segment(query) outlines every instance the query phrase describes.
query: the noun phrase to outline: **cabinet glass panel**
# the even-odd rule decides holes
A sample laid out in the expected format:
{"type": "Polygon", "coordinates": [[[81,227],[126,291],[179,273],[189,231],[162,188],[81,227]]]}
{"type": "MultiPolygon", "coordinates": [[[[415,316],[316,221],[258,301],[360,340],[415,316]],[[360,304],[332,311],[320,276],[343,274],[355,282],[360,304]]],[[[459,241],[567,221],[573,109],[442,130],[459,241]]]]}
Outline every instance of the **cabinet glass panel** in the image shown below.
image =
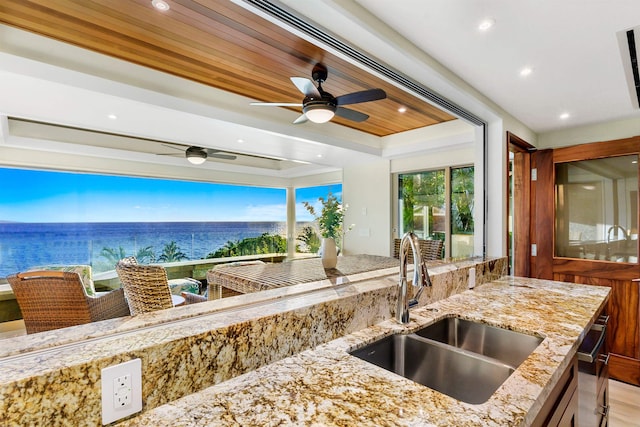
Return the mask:
{"type": "Polygon", "coordinates": [[[555,256],[562,257],[633,263],[638,263],[638,155],[616,157],[555,164],[555,202],[556,206],[555,229],[555,256]]]}

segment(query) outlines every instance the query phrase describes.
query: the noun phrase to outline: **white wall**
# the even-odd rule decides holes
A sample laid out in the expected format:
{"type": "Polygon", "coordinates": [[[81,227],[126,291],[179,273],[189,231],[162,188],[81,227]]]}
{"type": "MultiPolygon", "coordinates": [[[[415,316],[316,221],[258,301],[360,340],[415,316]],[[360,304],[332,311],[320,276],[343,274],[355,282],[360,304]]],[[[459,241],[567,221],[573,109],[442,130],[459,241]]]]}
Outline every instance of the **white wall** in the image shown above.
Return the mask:
{"type": "Polygon", "coordinates": [[[538,136],[538,148],[540,149],[564,147],[578,144],[596,142],[627,138],[640,135],[640,119],[634,118],[623,120],[613,121],[586,126],[577,127],[551,132],[543,133],[538,136]]]}
{"type": "MultiPolygon", "coordinates": [[[[507,194],[508,190],[507,171],[508,150],[507,145],[507,133],[508,131],[534,146],[538,145],[538,136],[530,129],[513,117],[507,114],[501,114],[499,118],[489,122],[488,148],[487,181],[487,212],[485,220],[487,228],[486,249],[487,256],[507,256],[507,194]]],[[[478,197],[483,197],[476,192],[476,203],[480,203],[478,197]]],[[[479,223],[475,228],[479,230],[479,223]]],[[[476,248],[478,243],[476,238],[476,248]]]]}
{"type": "Polygon", "coordinates": [[[366,254],[386,256],[390,256],[391,240],[391,196],[390,162],[386,159],[368,164],[350,167],[343,169],[343,201],[348,207],[345,219],[345,225],[355,224],[354,228],[345,235],[343,250],[345,254],[366,254]]]}
{"type": "Polygon", "coordinates": [[[453,150],[446,150],[434,151],[433,153],[399,159],[395,159],[391,160],[390,169],[390,173],[405,173],[417,171],[442,168],[448,166],[460,166],[473,164],[475,160],[474,153],[474,147],[471,145],[453,150]]]}
{"type": "Polygon", "coordinates": [[[330,184],[341,183],[343,179],[342,175],[342,171],[336,171],[334,172],[330,172],[319,174],[300,177],[295,178],[290,180],[290,186],[295,188],[306,187],[321,186],[330,184]]]}

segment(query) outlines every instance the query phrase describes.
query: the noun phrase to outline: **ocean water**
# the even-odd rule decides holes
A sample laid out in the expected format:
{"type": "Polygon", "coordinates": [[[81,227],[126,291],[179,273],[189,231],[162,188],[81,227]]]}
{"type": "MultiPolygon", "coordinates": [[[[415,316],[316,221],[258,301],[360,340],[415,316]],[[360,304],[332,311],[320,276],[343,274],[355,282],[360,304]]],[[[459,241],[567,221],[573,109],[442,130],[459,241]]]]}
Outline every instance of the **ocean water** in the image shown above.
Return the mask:
{"type": "Polygon", "coordinates": [[[0,223],[0,278],[34,266],[50,264],[90,264],[95,272],[106,271],[114,268],[101,253],[103,248],[110,248],[118,251],[121,246],[127,256],[133,255],[140,249],[150,246],[158,258],[166,244],[175,241],[180,251],[187,255],[188,259],[201,259],[223,246],[229,241],[235,241],[268,233],[286,236],[286,222],[175,222],[129,223],[0,223]]]}

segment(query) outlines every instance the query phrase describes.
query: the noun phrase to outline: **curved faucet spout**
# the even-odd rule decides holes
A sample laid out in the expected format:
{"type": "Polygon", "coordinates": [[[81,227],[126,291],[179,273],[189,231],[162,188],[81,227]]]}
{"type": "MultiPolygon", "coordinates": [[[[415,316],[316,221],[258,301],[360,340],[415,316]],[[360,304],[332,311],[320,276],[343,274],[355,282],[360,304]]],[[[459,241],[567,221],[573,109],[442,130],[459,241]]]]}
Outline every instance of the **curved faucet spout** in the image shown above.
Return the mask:
{"type": "Polygon", "coordinates": [[[422,259],[418,238],[411,232],[407,232],[401,239],[399,251],[400,265],[400,274],[398,288],[398,298],[396,316],[396,320],[400,323],[405,324],[409,322],[409,308],[417,304],[417,301],[425,287],[432,285],[427,269],[422,259]],[[407,267],[409,251],[410,249],[413,256],[414,264],[412,286],[418,288],[413,298],[409,298],[407,275],[407,267]]]}

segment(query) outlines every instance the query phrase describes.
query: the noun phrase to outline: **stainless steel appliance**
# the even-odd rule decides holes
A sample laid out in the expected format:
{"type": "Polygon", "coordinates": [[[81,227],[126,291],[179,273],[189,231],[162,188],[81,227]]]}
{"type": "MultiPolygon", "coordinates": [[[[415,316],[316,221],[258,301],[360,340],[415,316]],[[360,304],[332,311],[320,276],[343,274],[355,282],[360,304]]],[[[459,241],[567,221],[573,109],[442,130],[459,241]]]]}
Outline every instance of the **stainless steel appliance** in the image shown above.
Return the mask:
{"type": "Polygon", "coordinates": [[[578,377],[579,403],[578,425],[581,427],[608,426],[609,397],[608,392],[608,365],[609,353],[605,354],[606,327],[609,317],[601,315],[587,334],[578,351],[579,372],[578,377]]]}

